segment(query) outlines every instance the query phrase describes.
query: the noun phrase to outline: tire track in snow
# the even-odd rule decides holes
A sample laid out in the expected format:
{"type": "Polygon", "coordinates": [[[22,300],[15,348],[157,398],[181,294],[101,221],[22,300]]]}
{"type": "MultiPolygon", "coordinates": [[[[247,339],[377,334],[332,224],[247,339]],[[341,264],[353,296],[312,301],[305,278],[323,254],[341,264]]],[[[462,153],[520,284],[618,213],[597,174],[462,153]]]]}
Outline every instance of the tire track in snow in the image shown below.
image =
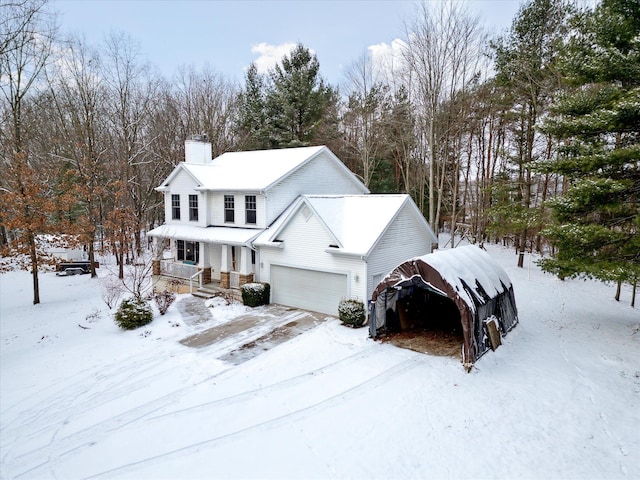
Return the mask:
{"type": "Polygon", "coordinates": [[[301,384],[320,374],[330,372],[343,366],[343,364],[349,366],[347,362],[351,362],[366,356],[370,358],[382,350],[375,347],[369,347],[356,353],[296,376],[285,379],[275,383],[226,397],[202,403],[185,408],[169,412],[153,417],[148,418],[149,421],[154,420],[169,416],[192,412],[199,409],[215,406],[222,406],[244,400],[251,399],[260,394],[269,393],[301,384]]]}
{"type": "Polygon", "coordinates": [[[14,416],[12,423],[3,429],[8,434],[15,432],[22,433],[21,438],[23,440],[39,435],[48,430],[53,426],[60,423],[57,419],[61,416],[75,415],[107,404],[113,401],[129,395],[136,390],[141,390],[151,385],[153,381],[166,375],[166,370],[144,377],[142,375],[165,363],[164,361],[156,358],[146,362],[147,367],[141,370],[139,362],[126,369],[126,376],[122,378],[123,369],[119,370],[116,376],[108,376],[103,374],[86,376],[78,380],[75,375],[73,384],[67,383],[59,389],[66,394],[51,394],[42,400],[43,408],[35,407],[26,409],[14,416]],[[28,419],[17,425],[12,425],[26,417],[28,419]],[[29,431],[31,425],[37,425],[38,429],[29,431]],[[104,378],[111,381],[103,382],[104,378]]]}
{"type": "MultiPolygon", "coordinates": [[[[236,402],[249,399],[260,393],[275,391],[300,384],[323,372],[332,371],[350,363],[380,350],[375,344],[364,349],[335,361],[324,365],[314,370],[259,388],[220,399],[148,418],[154,413],[173,404],[182,396],[195,389],[200,385],[220,376],[224,376],[231,370],[226,370],[194,384],[175,390],[168,394],[142,404],[109,418],[66,436],[57,437],[57,433],[65,426],[64,422],[57,422],[58,428],[49,444],[26,452],[13,458],[18,463],[28,464],[33,460],[37,460],[45,456],[55,459],[63,457],[85,447],[91,446],[96,443],[96,438],[102,432],[112,432],[144,419],[151,420],[192,411],[212,405],[225,405],[236,402]]],[[[44,462],[18,475],[22,476],[48,463],[44,462]]],[[[49,429],[56,425],[52,424],[49,429]]]]}
{"type": "MultiPolygon", "coordinates": [[[[10,462],[22,463],[35,455],[39,458],[40,453],[58,441],[58,434],[69,422],[74,417],[85,414],[90,414],[92,410],[127,397],[137,390],[142,390],[152,384],[154,379],[167,375],[167,368],[146,378],[140,376],[152,371],[159,366],[166,366],[166,361],[162,356],[154,355],[149,357],[135,358],[127,368],[119,368],[114,376],[99,374],[88,375],[79,380],[74,376],[75,381],[62,386],[58,390],[70,392],[52,401],[48,397],[41,400],[42,408],[33,408],[25,410],[16,419],[27,419],[6,432],[15,434],[11,441],[2,445],[2,462],[6,465],[10,462]],[[13,454],[14,450],[32,439],[38,440],[44,436],[50,436],[47,444],[16,455],[13,454]],[[100,382],[95,379],[111,379],[110,383],[100,382]],[[147,366],[141,370],[140,365],[147,366]],[[88,398],[83,398],[89,393],[88,398]],[[35,430],[29,428],[35,426],[35,430]],[[78,402],[79,397],[82,401],[78,402]]],[[[168,405],[164,402],[161,407],[155,407],[153,411],[168,405]]],[[[3,427],[3,438],[5,433],[3,427]]]]}
{"type": "Polygon", "coordinates": [[[284,423],[295,421],[322,410],[344,402],[344,401],[361,395],[365,392],[386,383],[390,378],[407,372],[424,362],[424,358],[420,354],[415,355],[367,379],[318,402],[295,410],[291,412],[262,421],[243,428],[204,440],[200,441],[157,455],[126,464],[85,477],[86,480],[108,476],[118,472],[134,469],[143,465],[178,455],[187,453],[192,450],[206,446],[211,447],[227,441],[232,441],[251,432],[270,429],[284,423]]]}
{"type": "MultiPolygon", "coordinates": [[[[42,409],[48,412],[52,410],[52,405],[63,404],[71,399],[77,399],[78,395],[87,392],[87,385],[105,387],[101,382],[104,379],[113,378],[99,372],[106,371],[118,371],[117,376],[127,372],[132,372],[128,378],[132,378],[140,373],[162,364],[165,360],[157,356],[153,356],[146,358],[138,358],[123,369],[121,361],[99,366],[100,369],[96,375],[96,366],[84,369],[73,374],[73,376],[52,381],[50,385],[38,390],[37,396],[48,400],[47,406],[42,409]]],[[[19,421],[22,415],[32,415],[34,406],[12,415],[12,420],[5,427],[9,428],[15,423],[19,421]]],[[[2,410],[4,416],[15,408],[24,407],[24,402],[22,401],[2,410]]],[[[106,385],[105,390],[111,389],[114,385],[106,385]]],[[[23,428],[25,423],[20,423],[19,428],[23,428]]]]}

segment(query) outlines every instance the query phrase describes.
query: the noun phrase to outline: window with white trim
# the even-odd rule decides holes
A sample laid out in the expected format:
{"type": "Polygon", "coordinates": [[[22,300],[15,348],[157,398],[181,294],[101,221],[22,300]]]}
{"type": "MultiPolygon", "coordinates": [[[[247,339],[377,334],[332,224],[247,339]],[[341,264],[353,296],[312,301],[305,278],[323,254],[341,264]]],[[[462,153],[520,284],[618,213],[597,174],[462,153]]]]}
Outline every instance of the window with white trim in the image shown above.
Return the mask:
{"type": "Polygon", "coordinates": [[[195,242],[180,240],[176,240],[177,260],[182,261],[193,262],[197,264],[199,261],[199,242],[195,242]]]}
{"type": "Polygon", "coordinates": [[[234,223],[235,219],[234,202],[234,195],[224,195],[224,219],[225,223],[234,223]]]}
{"type": "Polygon", "coordinates": [[[172,219],[175,220],[180,220],[180,196],[176,194],[172,194],[174,195],[171,195],[172,215],[172,219]]]}
{"type": "Polygon", "coordinates": [[[198,195],[189,195],[189,220],[192,221],[198,221],[198,195]]]}
{"type": "Polygon", "coordinates": [[[256,224],[257,211],[256,196],[254,195],[246,195],[245,200],[246,224],[256,224]]]}

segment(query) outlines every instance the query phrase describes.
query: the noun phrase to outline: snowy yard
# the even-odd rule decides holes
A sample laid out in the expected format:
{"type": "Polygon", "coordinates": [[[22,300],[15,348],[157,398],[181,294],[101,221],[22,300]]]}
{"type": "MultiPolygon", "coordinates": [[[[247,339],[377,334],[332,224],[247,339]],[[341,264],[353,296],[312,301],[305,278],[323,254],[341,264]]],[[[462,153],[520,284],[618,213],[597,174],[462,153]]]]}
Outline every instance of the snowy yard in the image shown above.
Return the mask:
{"type": "MultiPolygon", "coordinates": [[[[489,246],[489,254],[503,266],[513,281],[521,321],[497,351],[485,354],[468,375],[457,359],[429,356],[370,341],[367,329],[348,329],[333,319],[238,366],[222,362],[217,348],[192,349],[177,342],[204,327],[184,323],[175,304],[146,327],[130,332],[119,331],[102,299],[100,281],[86,276],[56,277],[54,273],[41,274],[41,305],[32,306],[31,278],[25,271],[0,275],[1,360],[0,365],[0,478],[83,478],[542,478],[585,479],[640,478],[640,308],[630,308],[628,288],[619,304],[613,300],[614,287],[580,280],[560,281],[534,267],[516,269],[513,252],[489,246]]],[[[215,306],[209,325],[232,320],[245,308],[215,306]]]]}

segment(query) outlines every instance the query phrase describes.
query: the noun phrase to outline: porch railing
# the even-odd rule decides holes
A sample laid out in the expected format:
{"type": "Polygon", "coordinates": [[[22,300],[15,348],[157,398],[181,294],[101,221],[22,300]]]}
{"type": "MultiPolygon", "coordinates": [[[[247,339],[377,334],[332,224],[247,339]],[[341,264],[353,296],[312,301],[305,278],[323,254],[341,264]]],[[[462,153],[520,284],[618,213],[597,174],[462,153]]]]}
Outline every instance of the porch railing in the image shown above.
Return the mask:
{"type": "MultiPolygon", "coordinates": [[[[186,280],[189,280],[203,270],[196,265],[187,264],[171,260],[160,260],[160,270],[161,274],[186,280]]],[[[200,275],[200,281],[203,279],[200,275]]]]}
{"type": "Polygon", "coordinates": [[[195,273],[189,278],[189,289],[191,294],[193,294],[193,281],[196,276],[198,277],[198,282],[199,288],[202,288],[203,284],[203,272],[204,271],[200,270],[195,273]]]}

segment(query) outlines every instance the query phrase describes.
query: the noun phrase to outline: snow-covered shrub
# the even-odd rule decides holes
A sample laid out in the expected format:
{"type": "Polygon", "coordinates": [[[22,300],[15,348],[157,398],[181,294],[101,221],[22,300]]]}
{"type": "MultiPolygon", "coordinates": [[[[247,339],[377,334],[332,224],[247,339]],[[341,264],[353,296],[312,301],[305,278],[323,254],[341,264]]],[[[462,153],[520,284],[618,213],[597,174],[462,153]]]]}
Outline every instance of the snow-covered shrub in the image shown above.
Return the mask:
{"type": "Polygon", "coordinates": [[[265,282],[266,283],[248,283],[243,285],[241,289],[243,304],[250,307],[254,307],[269,304],[270,300],[270,284],[265,282]]]}
{"type": "Polygon", "coordinates": [[[163,315],[165,314],[170,306],[176,299],[176,294],[173,292],[165,289],[161,292],[154,292],[153,297],[160,314],[163,315]]]}
{"type": "Polygon", "coordinates": [[[339,318],[343,324],[354,327],[360,327],[364,325],[365,321],[365,309],[364,304],[362,301],[354,299],[345,299],[340,302],[338,308],[339,318]]]}
{"type": "Polygon", "coordinates": [[[115,315],[115,322],[121,329],[128,330],[132,330],[150,323],[153,319],[153,314],[150,305],[142,299],[137,299],[134,297],[122,301],[115,315]]]}

